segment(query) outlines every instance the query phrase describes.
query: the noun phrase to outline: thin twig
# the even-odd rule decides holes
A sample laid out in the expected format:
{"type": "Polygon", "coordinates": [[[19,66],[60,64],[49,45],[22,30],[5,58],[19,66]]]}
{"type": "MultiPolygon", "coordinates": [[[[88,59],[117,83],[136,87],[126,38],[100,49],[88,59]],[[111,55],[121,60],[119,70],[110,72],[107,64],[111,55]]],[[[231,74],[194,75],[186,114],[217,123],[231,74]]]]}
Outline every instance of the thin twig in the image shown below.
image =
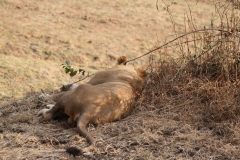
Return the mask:
{"type": "Polygon", "coordinates": [[[89,75],[79,80],[72,83],[71,84],[71,85],[78,82],[85,80],[85,79],[90,77],[94,74],[89,74],[89,75]]]}
{"type": "Polygon", "coordinates": [[[185,36],[193,33],[207,31],[211,30],[214,31],[214,30],[216,31],[225,32],[233,35],[234,36],[238,37],[239,39],[240,37],[240,35],[238,34],[234,34],[233,32],[221,29],[214,28],[211,28],[207,29],[202,29],[189,32],[182,35],[178,37],[173,39],[174,40],[169,41],[166,43],[152,50],[151,50],[148,52],[142,55],[132,59],[128,60],[126,63],[130,62],[143,57],[149,54],[162,48],[165,46],[166,46],[171,43],[185,36]]]}
{"type": "Polygon", "coordinates": [[[158,4],[158,0],[156,2],[156,8],[159,12],[158,4]]]}
{"type": "MultiPolygon", "coordinates": [[[[225,30],[214,28],[210,28],[208,29],[202,29],[189,32],[177,37],[177,38],[174,39],[162,45],[161,46],[149,51],[149,52],[146,53],[138,57],[131,59],[126,62],[127,63],[131,61],[133,61],[137,59],[141,58],[157,50],[158,50],[167,45],[185,36],[193,33],[206,31],[211,30],[213,30],[223,32],[229,33],[239,38],[240,38],[240,35],[236,34],[233,34],[232,32],[225,30]]],[[[77,83],[84,80],[89,77],[93,75],[94,74],[90,74],[90,75],[72,83],[72,84],[77,83]]]]}

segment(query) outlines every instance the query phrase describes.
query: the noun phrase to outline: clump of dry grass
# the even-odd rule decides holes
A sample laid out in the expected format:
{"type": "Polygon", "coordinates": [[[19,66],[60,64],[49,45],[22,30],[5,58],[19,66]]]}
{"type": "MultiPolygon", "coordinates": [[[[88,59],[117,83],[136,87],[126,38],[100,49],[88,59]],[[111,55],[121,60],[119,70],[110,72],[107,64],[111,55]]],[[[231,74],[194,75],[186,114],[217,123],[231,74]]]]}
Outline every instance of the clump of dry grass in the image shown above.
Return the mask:
{"type": "Polygon", "coordinates": [[[170,43],[163,50],[159,50],[158,53],[159,58],[150,57],[150,76],[142,102],[147,105],[151,105],[162,111],[169,110],[174,111],[181,115],[181,119],[193,119],[205,122],[220,122],[228,120],[232,120],[238,118],[240,114],[240,79],[240,32],[240,20],[237,14],[239,11],[234,9],[234,4],[228,3],[216,3],[216,15],[218,15],[220,20],[218,25],[214,25],[213,21],[211,21],[211,28],[198,29],[198,27],[195,23],[191,14],[191,10],[189,8],[189,14],[186,15],[186,20],[184,34],[180,34],[176,27],[175,30],[177,43],[172,42],[170,43]],[[175,54],[169,54],[173,52],[175,54]]]}

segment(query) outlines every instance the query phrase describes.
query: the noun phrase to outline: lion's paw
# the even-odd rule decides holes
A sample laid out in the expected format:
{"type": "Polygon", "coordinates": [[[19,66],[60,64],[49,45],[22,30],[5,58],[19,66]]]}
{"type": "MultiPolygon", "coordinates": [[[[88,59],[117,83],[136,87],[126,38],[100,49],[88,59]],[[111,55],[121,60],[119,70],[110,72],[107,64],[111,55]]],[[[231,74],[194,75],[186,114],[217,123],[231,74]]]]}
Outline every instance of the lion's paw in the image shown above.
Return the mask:
{"type": "Polygon", "coordinates": [[[50,104],[46,105],[47,108],[50,109],[55,105],[53,104],[50,104]]]}
{"type": "Polygon", "coordinates": [[[43,109],[39,111],[37,115],[38,116],[43,116],[44,118],[44,119],[48,120],[52,118],[52,114],[51,113],[47,113],[47,111],[51,110],[49,109],[43,109]]]}

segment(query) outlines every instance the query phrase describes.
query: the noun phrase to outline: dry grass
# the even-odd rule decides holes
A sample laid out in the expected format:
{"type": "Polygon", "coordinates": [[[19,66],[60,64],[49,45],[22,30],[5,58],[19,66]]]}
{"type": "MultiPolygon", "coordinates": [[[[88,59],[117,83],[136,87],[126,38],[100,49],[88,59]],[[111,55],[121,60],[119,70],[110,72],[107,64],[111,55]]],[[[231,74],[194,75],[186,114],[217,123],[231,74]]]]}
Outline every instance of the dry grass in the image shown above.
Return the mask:
{"type": "MultiPolygon", "coordinates": [[[[102,125],[95,127],[89,124],[88,129],[98,141],[96,151],[88,155],[82,155],[75,158],[65,153],[64,148],[67,146],[75,146],[82,148],[88,145],[85,139],[77,134],[76,128],[70,128],[67,124],[67,118],[45,121],[35,116],[42,106],[37,104],[37,100],[39,93],[31,92],[25,96],[22,100],[12,100],[0,106],[0,159],[214,159],[218,160],[235,159],[240,159],[239,147],[240,143],[239,117],[240,109],[240,84],[239,80],[240,76],[239,64],[240,58],[239,45],[239,10],[233,9],[230,2],[224,2],[220,3],[216,3],[216,13],[213,17],[219,20],[210,22],[211,26],[204,26],[207,28],[214,28],[211,30],[202,30],[203,26],[197,26],[190,6],[185,15],[186,19],[184,25],[177,23],[174,19],[175,15],[168,11],[174,29],[175,34],[170,38],[185,35],[149,56],[149,79],[145,91],[136,103],[136,106],[131,116],[117,122],[102,125]],[[197,32],[200,28],[202,31],[197,32]]],[[[163,3],[161,7],[167,7],[163,3]]]]}
{"type": "MultiPolygon", "coordinates": [[[[165,106],[176,104],[175,107],[171,108],[178,112],[187,112],[183,108],[184,106],[188,106],[187,110],[203,115],[202,120],[207,122],[211,121],[218,122],[238,118],[240,111],[239,104],[240,68],[240,37],[239,32],[240,26],[239,11],[234,10],[229,3],[222,3],[215,6],[218,12],[221,20],[220,24],[214,26],[208,29],[198,30],[190,14],[186,20],[187,22],[185,28],[189,28],[190,32],[186,30],[186,33],[180,36],[176,45],[169,44],[164,51],[159,51],[159,57],[155,58],[153,54],[151,58],[149,70],[151,71],[150,80],[147,86],[146,95],[153,95],[151,96],[145,96],[143,100],[144,104],[149,104],[157,106],[165,106]],[[177,52],[177,56],[169,54],[168,50],[177,52]],[[232,15],[229,17],[226,15],[232,15]]],[[[176,30],[176,35],[179,35],[178,31],[176,30]]],[[[159,109],[165,109],[164,107],[160,107],[159,109]]]]}

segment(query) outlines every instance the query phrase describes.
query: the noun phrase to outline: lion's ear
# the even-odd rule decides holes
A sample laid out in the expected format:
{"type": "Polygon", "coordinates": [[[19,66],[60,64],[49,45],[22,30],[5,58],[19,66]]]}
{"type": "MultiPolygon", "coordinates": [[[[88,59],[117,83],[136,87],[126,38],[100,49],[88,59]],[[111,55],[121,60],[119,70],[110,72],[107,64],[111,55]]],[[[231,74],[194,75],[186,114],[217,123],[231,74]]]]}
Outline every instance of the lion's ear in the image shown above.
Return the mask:
{"type": "Polygon", "coordinates": [[[127,60],[126,56],[121,56],[117,58],[117,64],[119,65],[123,65],[121,64],[126,65],[127,61],[127,60]]]}

